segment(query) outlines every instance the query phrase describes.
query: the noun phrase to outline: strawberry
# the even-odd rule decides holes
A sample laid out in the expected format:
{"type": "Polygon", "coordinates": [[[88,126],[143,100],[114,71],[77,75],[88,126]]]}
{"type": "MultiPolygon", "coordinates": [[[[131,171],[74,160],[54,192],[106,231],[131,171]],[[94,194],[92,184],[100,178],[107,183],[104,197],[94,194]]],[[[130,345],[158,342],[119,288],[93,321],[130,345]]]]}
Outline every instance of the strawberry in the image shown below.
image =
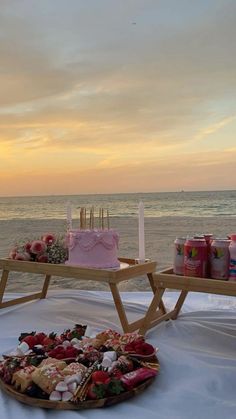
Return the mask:
{"type": "Polygon", "coordinates": [[[113,378],[108,384],[107,386],[107,390],[108,394],[113,395],[117,395],[124,391],[124,388],[121,381],[118,379],[113,378]]]}
{"type": "Polygon", "coordinates": [[[37,340],[37,344],[42,344],[43,341],[46,336],[46,334],[42,332],[38,332],[40,333],[36,333],[35,337],[37,340]]]}
{"type": "Polygon", "coordinates": [[[43,346],[48,349],[52,348],[55,344],[55,341],[47,336],[43,339],[42,344],[43,346]]]}
{"type": "Polygon", "coordinates": [[[122,371],[117,368],[115,368],[112,372],[112,376],[117,379],[118,379],[123,375],[122,371]]]}
{"type": "Polygon", "coordinates": [[[106,391],[106,389],[104,385],[103,384],[99,384],[91,383],[88,389],[87,396],[88,398],[93,400],[97,399],[101,399],[105,397],[106,391]]]}
{"type": "Polygon", "coordinates": [[[65,359],[66,358],[65,353],[64,355],[61,351],[61,353],[59,353],[54,357],[59,360],[60,359],[65,359]]]}
{"type": "Polygon", "coordinates": [[[61,356],[60,359],[66,358],[66,352],[64,347],[60,345],[61,346],[58,346],[48,352],[48,354],[49,356],[54,358],[59,359],[58,356],[59,355],[61,356]]]}
{"type": "Polygon", "coordinates": [[[29,336],[33,336],[37,333],[34,331],[30,332],[32,333],[26,332],[22,332],[18,339],[19,339],[20,343],[21,342],[23,341],[25,337],[29,336]]]}
{"type": "Polygon", "coordinates": [[[68,358],[73,358],[77,356],[77,350],[75,348],[71,347],[72,348],[67,348],[65,351],[65,357],[68,358]]]}
{"type": "Polygon", "coordinates": [[[129,343],[127,344],[126,344],[124,348],[125,352],[134,353],[135,351],[134,343],[129,343]]]}
{"type": "Polygon", "coordinates": [[[144,343],[137,345],[135,348],[136,353],[142,355],[149,355],[153,354],[154,350],[154,347],[151,345],[145,342],[144,343]]]}
{"type": "Polygon", "coordinates": [[[104,371],[96,371],[92,373],[92,378],[91,376],[93,383],[99,384],[106,383],[106,381],[110,378],[108,373],[104,371]]]}
{"type": "Polygon", "coordinates": [[[25,337],[22,341],[27,343],[30,349],[32,349],[36,344],[37,346],[37,341],[36,337],[32,335],[29,335],[25,337]]]}

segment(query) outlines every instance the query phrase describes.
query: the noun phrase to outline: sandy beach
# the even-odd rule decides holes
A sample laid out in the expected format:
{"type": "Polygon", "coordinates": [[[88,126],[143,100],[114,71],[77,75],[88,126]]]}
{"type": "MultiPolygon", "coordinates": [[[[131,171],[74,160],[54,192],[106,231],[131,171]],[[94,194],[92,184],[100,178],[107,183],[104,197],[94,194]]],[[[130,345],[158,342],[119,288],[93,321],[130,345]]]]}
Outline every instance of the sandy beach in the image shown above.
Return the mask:
{"type": "MultiPolygon", "coordinates": [[[[224,237],[228,234],[236,232],[236,217],[207,217],[203,218],[189,217],[155,217],[155,218],[145,218],[145,239],[146,257],[151,259],[157,261],[157,270],[161,270],[172,265],[173,255],[173,242],[177,236],[184,236],[203,232],[208,233],[212,233],[218,237],[224,237]]],[[[17,240],[28,238],[38,238],[45,232],[59,233],[63,234],[65,226],[64,220],[0,220],[0,227],[1,234],[0,247],[0,257],[7,257],[9,251],[17,240]]],[[[138,223],[137,219],[130,217],[114,217],[111,221],[112,227],[118,230],[120,234],[119,256],[134,258],[138,257],[138,223]]],[[[37,290],[39,285],[43,279],[42,277],[29,274],[12,273],[10,277],[9,284],[7,290],[16,292],[37,290]]],[[[93,289],[108,290],[106,284],[101,284],[85,280],[78,281],[71,279],[56,278],[52,278],[50,288],[71,288],[92,290],[93,289]]],[[[123,291],[141,291],[150,290],[146,278],[141,277],[130,281],[122,283],[120,287],[123,291]]]]}

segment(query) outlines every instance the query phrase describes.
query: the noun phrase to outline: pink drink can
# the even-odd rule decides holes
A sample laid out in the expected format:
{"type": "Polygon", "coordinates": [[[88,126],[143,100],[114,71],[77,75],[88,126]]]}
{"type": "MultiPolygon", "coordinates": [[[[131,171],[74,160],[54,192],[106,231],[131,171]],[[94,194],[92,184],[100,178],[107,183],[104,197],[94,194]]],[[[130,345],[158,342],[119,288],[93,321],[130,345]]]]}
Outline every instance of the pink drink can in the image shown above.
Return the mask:
{"type": "Polygon", "coordinates": [[[184,276],[202,277],[206,277],[207,255],[207,247],[205,239],[187,239],[184,246],[184,276]]]}
{"type": "Polygon", "coordinates": [[[212,241],[211,248],[211,278],[216,279],[220,279],[224,280],[228,279],[229,269],[229,263],[230,257],[229,248],[230,240],[224,239],[219,239],[217,238],[212,241]]]}
{"type": "Polygon", "coordinates": [[[175,239],[174,246],[175,244],[174,251],[174,257],[173,270],[174,274],[179,275],[184,275],[184,246],[186,239],[187,238],[179,237],[175,239]]]}
{"type": "Polygon", "coordinates": [[[207,247],[207,255],[206,272],[206,277],[209,277],[210,279],[211,271],[211,245],[213,237],[213,234],[209,233],[207,233],[199,236],[194,236],[194,239],[205,239],[207,247]]]}

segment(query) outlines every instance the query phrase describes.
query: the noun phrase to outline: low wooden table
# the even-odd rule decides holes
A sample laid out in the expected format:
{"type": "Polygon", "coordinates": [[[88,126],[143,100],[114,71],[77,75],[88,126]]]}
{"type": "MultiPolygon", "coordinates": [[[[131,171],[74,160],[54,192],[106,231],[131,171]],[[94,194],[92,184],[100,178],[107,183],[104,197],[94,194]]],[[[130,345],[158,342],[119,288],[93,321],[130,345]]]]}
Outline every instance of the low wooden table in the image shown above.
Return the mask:
{"type": "Polygon", "coordinates": [[[140,264],[136,264],[134,259],[120,258],[120,262],[124,264],[128,264],[128,266],[122,269],[114,270],[86,268],[61,264],[55,264],[21,261],[17,261],[10,259],[0,259],[0,269],[2,269],[2,274],[0,282],[0,309],[6,307],[30,301],[36,299],[42,299],[46,297],[51,277],[56,276],[67,278],[71,278],[104,282],[108,284],[110,288],[118,315],[124,332],[132,332],[137,330],[144,335],[147,330],[155,325],[159,317],[166,313],[165,307],[162,299],[157,299],[156,294],[157,290],[152,277],[156,267],[156,262],[152,261],[148,261],[140,264]],[[150,305],[144,317],[132,323],[128,322],[124,306],[119,292],[118,285],[120,282],[129,280],[141,275],[147,275],[151,289],[154,295],[150,305]],[[43,286],[41,291],[25,296],[6,301],[3,301],[4,294],[10,271],[45,275],[43,286]]]}
{"type": "Polygon", "coordinates": [[[181,291],[176,303],[174,307],[171,311],[165,313],[159,317],[158,322],[159,323],[164,320],[173,319],[173,320],[177,318],[187,296],[189,292],[198,292],[231,296],[236,296],[236,282],[231,282],[222,280],[194,277],[174,275],[172,267],[168,269],[160,272],[153,273],[153,278],[157,289],[156,294],[155,293],[158,305],[162,300],[163,295],[166,289],[179,290],[181,291]]]}

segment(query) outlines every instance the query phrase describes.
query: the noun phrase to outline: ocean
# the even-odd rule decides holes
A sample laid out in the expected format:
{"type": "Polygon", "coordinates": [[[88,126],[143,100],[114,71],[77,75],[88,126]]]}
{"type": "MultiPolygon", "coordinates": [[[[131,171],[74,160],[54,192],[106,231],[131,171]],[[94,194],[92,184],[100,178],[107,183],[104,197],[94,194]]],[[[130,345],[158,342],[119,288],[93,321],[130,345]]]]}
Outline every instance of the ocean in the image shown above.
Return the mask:
{"type": "Polygon", "coordinates": [[[111,216],[118,217],[137,217],[139,201],[143,201],[145,209],[145,217],[163,217],[170,216],[193,217],[236,217],[236,191],[219,191],[187,192],[183,191],[179,192],[147,193],[88,195],[45,196],[21,197],[0,197],[0,220],[35,219],[33,220],[52,219],[63,220],[66,216],[66,211],[67,201],[71,204],[73,218],[78,219],[80,207],[87,207],[88,209],[94,206],[97,210],[101,207],[108,209],[111,216]]]}

